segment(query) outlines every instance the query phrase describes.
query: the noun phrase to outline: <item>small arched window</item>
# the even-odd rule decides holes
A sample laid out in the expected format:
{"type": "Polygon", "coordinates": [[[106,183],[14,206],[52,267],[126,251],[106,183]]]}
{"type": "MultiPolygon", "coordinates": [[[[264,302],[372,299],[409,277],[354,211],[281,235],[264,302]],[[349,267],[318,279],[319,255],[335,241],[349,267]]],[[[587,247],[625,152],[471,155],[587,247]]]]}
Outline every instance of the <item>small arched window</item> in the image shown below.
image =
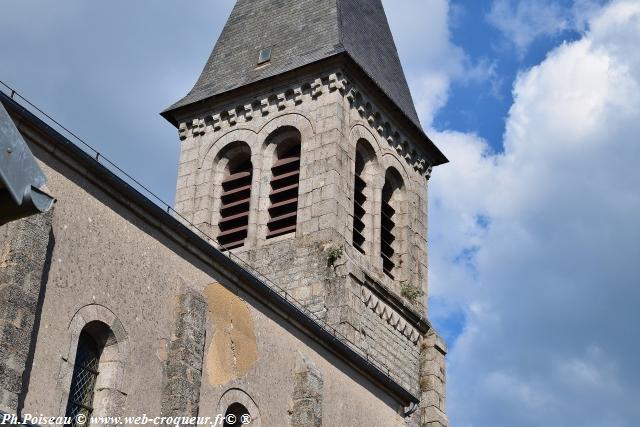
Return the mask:
{"type": "MultiPolygon", "coordinates": [[[[98,370],[102,349],[87,331],[83,330],[80,335],[78,343],[70,391],[65,416],[72,418],[71,427],[80,426],[77,422],[76,417],[80,414],[85,415],[88,421],[94,409],[93,403],[94,399],[96,381],[99,373],[98,370]]],[[[88,422],[82,425],[88,425],[88,422]]]]}
{"type": "Polygon", "coordinates": [[[224,427],[239,427],[245,425],[249,425],[251,421],[250,415],[248,410],[245,406],[237,402],[233,402],[228,408],[225,415],[224,427]]]}
{"type": "Polygon", "coordinates": [[[253,169],[249,153],[240,152],[229,160],[222,183],[222,189],[219,225],[218,243],[225,249],[231,249],[243,246],[248,234],[250,200],[251,196],[252,174],[253,169]]]}
{"type": "Polygon", "coordinates": [[[399,210],[401,201],[401,191],[403,187],[403,183],[401,178],[395,169],[389,169],[385,176],[385,182],[382,192],[381,215],[381,254],[383,265],[383,270],[386,275],[393,279],[395,270],[397,266],[398,255],[397,252],[399,232],[398,221],[400,214],[399,210]]]}
{"type": "Polygon", "coordinates": [[[301,141],[299,132],[288,130],[274,137],[277,144],[275,151],[275,160],[271,170],[272,174],[271,181],[269,216],[267,238],[272,238],[297,231],[296,230],[300,172],[301,141]]]}

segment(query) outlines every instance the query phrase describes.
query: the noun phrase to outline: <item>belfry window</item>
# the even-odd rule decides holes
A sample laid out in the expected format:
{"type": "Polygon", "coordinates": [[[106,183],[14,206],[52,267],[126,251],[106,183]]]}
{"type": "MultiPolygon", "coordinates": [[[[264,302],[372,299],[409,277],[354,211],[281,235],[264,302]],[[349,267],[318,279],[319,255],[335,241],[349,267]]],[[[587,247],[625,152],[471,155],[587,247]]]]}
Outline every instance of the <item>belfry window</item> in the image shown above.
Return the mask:
{"type": "Polygon", "coordinates": [[[356,154],[355,171],[354,194],[353,237],[353,246],[362,253],[365,253],[363,246],[365,242],[365,225],[364,218],[366,211],[364,206],[367,199],[365,192],[367,185],[363,177],[363,173],[365,165],[365,161],[361,153],[357,150],[356,154]]]}
{"type": "Polygon", "coordinates": [[[393,279],[395,270],[397,266],[398,255],[397,252],[401,230],[399,226],[400,212],[398,211],[401,203],[401,191],[403,187],[402,181],[395,170],[391,169],[386,173],[384,186],[382,192],[381,215],[381,234],[380,239],[383,270],[386,275],[393,279]]]}
{"type": "Polygon", "coordinates": [[[72,418],[71,427],[88,425],[88,421],[82,425],[77,422],[77,416],[81,414],[88,420],[93,412],[93,402],[97,377],[101,350],[95,341],[86,331],[82,331],[79,338],[69,397],[66,410],[66,417],[72,418]]]}
{"type": "Polygon", "coordinates": [[[240,153],[229,161],[225,176],[222,182],[222,189],[220,213],[218,241],[223,248],[227,250],[243,246],[248,234],[249,214],[253,167],[248,153],[240,153]]]}
{"type": "Polygon", "coordinates": [[[379,165],[376,154],[370,143],[366,139],[362,138],[356,143],[354,173],[353,204],[353,216],[352,243],[354,248],[363,254],[373,253],[374,228],[374,189],[379,169],[379,165]]]}
{"type": "Polygon", "coordinates": [[[277,144],[275,161],[271,170],[272,174],[271,183],[269,217],[267,238],[272,238],[296,231],[300,169],[300,162],[301,148],[299,135],[287,137],[277,144]]]}

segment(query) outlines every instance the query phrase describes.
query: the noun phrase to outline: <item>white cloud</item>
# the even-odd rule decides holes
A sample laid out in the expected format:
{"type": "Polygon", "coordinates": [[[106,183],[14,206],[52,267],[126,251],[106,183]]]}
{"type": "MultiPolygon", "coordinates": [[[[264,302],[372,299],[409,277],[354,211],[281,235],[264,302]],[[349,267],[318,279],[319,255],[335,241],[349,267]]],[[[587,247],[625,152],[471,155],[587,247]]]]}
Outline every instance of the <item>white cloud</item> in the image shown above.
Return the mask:
{"type": "Polygon", "coordinates": [[[431,315],[446,317],[448,311],[465,310],[465,330],[450,351],[449,402],[453,426],[635,426],[640,415],[640,372],[636,359],[640,346],[635,338],[640,298],[640,249],[640,168],[636,165],[640,157],[640,52],[635,48],[640,37],[640,2],[618,0],[588,15],[588,29],[580,40],[562,45],[551,51],[542,63],[521,74],[513,86],[514,101],[506,125],[503,154],[491,153],[486,142],[476,136],[451,132],[429,133],[453,162],[436,170],[432,179],[430,231],[431,294],[445,303],[435,308],[431,315]]]}
{"type": "Polygon", "coordinates": [[[486,19],[499,30],[516,49],[519,55],[523,55],[531,44],[537,39],[557,35],[567,30],[582,31],[586,28],[587,23],[595,13],[599,12],[600,4],[605,0],[573,0],[573,4],[569,6],[553,0],[494,0],[486,19]]]}
{"type": "MultiPolygon", "coordinates": [[[[384,0],[385,8],[399,53],[423,126],[429,126],[436,112],[445,105],[448,99],[450,85],[453,80],[465,78],[467,69],[471,67],[462,49],[451,42],[449,29],[450,7],[448,0],[406,0],[401,2],[384,0]]],[[[477,79],[481,74],[479,65],[474,71],[474,75],[477,79]]]]}
{"type": "Polygon", "coordinates": [[[531,43],[538,37],[554,35],[571,27],[572,24],[569,19],[569,11],[557,3],[550,0],[530,0],[526,1],[512,0],[495,0],[487,17],[490,23],[497,27],[510,40],[520,53],[524,52],[531,43]]]}

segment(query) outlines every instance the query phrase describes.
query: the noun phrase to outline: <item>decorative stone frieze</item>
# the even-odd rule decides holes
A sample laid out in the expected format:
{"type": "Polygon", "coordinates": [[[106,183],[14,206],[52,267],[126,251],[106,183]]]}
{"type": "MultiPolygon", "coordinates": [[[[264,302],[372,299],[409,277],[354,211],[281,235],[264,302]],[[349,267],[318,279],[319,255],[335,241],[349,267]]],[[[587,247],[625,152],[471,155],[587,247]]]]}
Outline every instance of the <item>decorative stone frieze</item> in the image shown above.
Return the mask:
{"type": "Polygon", "coordinates": [[[259,111],[264,116],[284,110],[301,104],[306,100],[316,100],[324,94],[343,88],[339,75],[334,73],[322,78],[318,78],[311,82],[300,83],[293,87],[286,88],[275,93],[265,94],[260,98],[233,108],[196,118],[179,124],[179,135],[181,140],[204,135],[210,132],[217,132],[221,130],[223,121],[230,127],[253,120],[254,111],[259,111]],[[306,93],[308,97],[304,98],[306,93]]]}
{"type": "Polygon", "coordinates": [[[266,94],[255,100],[224,111],[195,118],[187,122],[179,123],[179,138],[184,140],[191,136],[195,137],[222,130],[222,123],[225,122],[230,128],[253,119],[254,110],[259,110],[263,117],[301,104],[307,100],[316,100],[326,94],[338,91],[347,99],[351,107],[357,110],[361,117],[402,157],[421,175],[429,180],[431,167],[426,155],[420,150],[413,146],[384,115],[374,107],[375,103],[369,100],[364,93],[342,73],[332,73],[327,76],[281,90],[275,93],[266,94]]]}
{"type": "Polygon", "coordinates": [[[413,167],[416,172],[428,179],[427,173],[430,165],[426,155],[416,148],[402,135],[380,111],[376,111],[374,107],[375,103],[369,100],[364,93],[345,77],[339,76],[342,80],[336,86],[345,96],[352,108],[356,109],[362,118],[366,120],[373,129],[377,131],[379,135],[385,139],[389,145],[413,167]]]}
{"type": "Polygon", "coordinates": [[[415,345],[417,345],[420,339],[420,333],[412,326],[399,314],[392,308],[373,294],[373,292],[363,286],[362,289],[362,293],[363,301],[367,307],[376,313],[380,317],[402,334],[415,345]]]}

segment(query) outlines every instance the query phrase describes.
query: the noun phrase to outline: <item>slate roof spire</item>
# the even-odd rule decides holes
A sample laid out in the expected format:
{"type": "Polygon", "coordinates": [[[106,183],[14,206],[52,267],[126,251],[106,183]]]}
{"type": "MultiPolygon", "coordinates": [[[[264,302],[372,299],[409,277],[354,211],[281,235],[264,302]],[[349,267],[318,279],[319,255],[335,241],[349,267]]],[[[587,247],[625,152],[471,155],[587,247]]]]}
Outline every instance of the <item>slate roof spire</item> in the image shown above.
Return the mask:
{"type": "Polygon", "coordinates": [[[340,53],[347,53],[378,85],[413,122],[419,122],[385,14],[381,0],[238,0],[195,86],[187,96],[169,108],[171,110],[236,88],[265,78],[280,74],[340,53]],[[256,68],[259,50],[268,47],[274,47],[271,62],[268,67],[256,68]]]}
{"type": "Polygon", "coordinates": [[[423,133],[388,23],[381,0],[238,0],[197,82],[189,94],[162,113],[165,118],[175,123],[172,117],[175,110],[246,85],[284,73],[338,55],[347,55],[402,112],[419,131],[423,133]],[[272,47],[272,56],[268,66],[258,67],[259,50],[272,47]]]}

